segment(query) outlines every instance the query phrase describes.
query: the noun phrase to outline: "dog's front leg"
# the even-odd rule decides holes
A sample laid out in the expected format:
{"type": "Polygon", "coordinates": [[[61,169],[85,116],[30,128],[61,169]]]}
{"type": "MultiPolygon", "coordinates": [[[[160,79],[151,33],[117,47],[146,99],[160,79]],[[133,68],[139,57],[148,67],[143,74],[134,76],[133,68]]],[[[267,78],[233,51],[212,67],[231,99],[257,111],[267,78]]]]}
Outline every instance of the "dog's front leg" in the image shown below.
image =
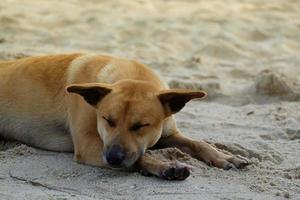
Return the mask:
{"type": "MultiPolygon", "coordinates": [[[[91,114],[92,115],[84,115],[86,116],[90,116],[85,118],[83,117],[74,118],[77,120],[72,121],[71,131],[72,133],[72,137],[74,148],[74,160],[80,163],[96,166],[102,166],[106,165],[103,162],[102,157],[103,147],[103,143],[97,131],[96,118],[96,116],[91,114]]],[[[83,111],[80,112],[84,112],[84,109],[83,111]]]]}
{"type": "Polygon", "coordinates": [[[218,150],[211,145],[203,141],[199,141],[193,140],[184,136],[177,130],[165,138],[161,138],[153,148],[158,148],[175,147],[186,153],[190,154],[191,156],[196,158],[199,160],[203,161],[209,165],[213,166],[227,170],[233,167],[238,168],[243,168],[250,163],[244,158],[240,156],[236,156],[228,155],[218,150]]]}
{"type": "Polygon", "coordinates": [[[94,166],[102,166],[106,165],[103,162],[101,154],[102,154],[103,146],[102,142],[97,134],[97,133],[88,132],[80,133],[80,135],[83,135],[78,137],[79,133],[73,133],[76,134],[78,138],[73,138],[74,144],[74,160],[80,163],[81,163],[94,166]]]}
{"type": "Polygon", "coordinates": [[[69,104],[68,115],[69,125],[73,143],[74,149],[74,160],[80,163],[95,166],[105,166],[102,157],[103,147],[103,143],[101,139],[97,130],[97,116],[94,108],[89,105],[82,100],[81,100],[79,96],[70,96],[68,103],[69,104]]]}
{"type": "Polygon", "coordinates": [[[192,167],[188,165],[177,161],[176,162],[159,160],[155,158],[149,154],[149,149],[144,155],[139,158],[135,164],[135,167],[139,170],[142,175],[149,176],[153,175],[164,179],[171,180],[183,180],[187,178],[190,174],[191,168],[192,167]]]}

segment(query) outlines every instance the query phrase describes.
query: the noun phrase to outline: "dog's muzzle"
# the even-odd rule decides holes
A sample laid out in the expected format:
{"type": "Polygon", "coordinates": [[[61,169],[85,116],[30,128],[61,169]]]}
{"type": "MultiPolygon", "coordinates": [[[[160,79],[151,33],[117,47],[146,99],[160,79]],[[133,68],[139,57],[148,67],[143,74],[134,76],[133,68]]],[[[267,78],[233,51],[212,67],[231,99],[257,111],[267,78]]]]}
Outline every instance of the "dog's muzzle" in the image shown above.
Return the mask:
{"type": "Polygon", "coordinates": [[[113,146],[109,148],[106,152],[106,159],[108,164],[114,167],[117,167],[121,165],[124,160],[126,156],[126,153],[124,149],[118,145],[113,145],[113,146]]]}

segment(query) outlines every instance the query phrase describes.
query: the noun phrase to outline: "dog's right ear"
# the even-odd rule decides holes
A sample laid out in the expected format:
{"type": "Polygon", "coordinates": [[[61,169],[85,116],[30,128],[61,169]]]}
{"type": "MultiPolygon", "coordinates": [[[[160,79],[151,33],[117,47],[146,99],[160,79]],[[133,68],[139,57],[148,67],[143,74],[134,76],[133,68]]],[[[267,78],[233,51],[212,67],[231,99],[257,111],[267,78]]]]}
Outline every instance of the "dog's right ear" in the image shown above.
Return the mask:
{"type": "Polygon", "coordinates": [[[193,99],[198,98],[203,98],[206,96],[206,92],[199,90],[178,89],[169,89],[167,90],[161,91],[158,96],[158,97],[162,104],[164,108],[166,116],[168,116],[174,114],[178,112],[184,107],[186,103],[193,99]]]}
{"type": "Polygon", "coordinates": [[[112,89],[109,84],[99,83],[86,83],[84,84],[72,84],[66,87],[66,90],[70,93],[76,93],[83,97],[87,103],[88,103],[93,106],[96,106],[100,101],[103,97],[112,91],[112,89]]]}

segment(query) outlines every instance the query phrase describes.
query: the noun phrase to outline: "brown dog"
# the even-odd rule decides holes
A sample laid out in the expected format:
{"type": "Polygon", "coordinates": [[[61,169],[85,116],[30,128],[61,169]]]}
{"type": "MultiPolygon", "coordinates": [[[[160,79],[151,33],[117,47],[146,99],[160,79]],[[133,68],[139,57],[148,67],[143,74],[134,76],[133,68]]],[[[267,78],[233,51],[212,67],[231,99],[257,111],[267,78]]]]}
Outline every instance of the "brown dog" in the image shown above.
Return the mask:
{"type": "Polygon", "coordinates": [[[190,175],[189,167],[183,164],[164,162],[153,158],[144,152],[151,147],[156,148],[175,147],[210,165],[225,169],[234,167],[242,168],[248,164],[247,160],[240,157],[227,155],[217,150],[207,143],[190,139],[182,135],[177,128],[173,115],[182,109],[186,103],[192,99],[206,97],[206,92],[181,89],[169,89],[155,73],[145,66],[135,61],[105,56],[74,54],[70,55],[62,55],[33,57],[12,61],[0,62],[0,135],[5,138],[18,140],[27,144],[47,150],[58,151],[74,152],[74,159],[81,163],[98,166],[124,167],[128,168],[132,166],[143,172],[168,179],[184,179],[190,175]]]}

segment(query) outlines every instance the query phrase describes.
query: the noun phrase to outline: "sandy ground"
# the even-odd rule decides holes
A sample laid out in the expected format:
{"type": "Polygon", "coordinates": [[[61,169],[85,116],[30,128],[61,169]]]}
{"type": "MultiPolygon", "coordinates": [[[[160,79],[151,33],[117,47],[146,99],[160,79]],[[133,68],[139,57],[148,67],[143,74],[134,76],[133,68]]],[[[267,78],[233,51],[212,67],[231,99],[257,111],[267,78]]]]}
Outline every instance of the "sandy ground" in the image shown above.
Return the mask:
{"type": "Polygon", "coordinates": [[[178,126],[186,135],[215,142],[219,148],[247,157],[254,163],[246,169],[226,171],[208,167],[202,163],[173,150],[152,152],[157,155],[163,155],[167,158],[175,158],[195,166],[192,174],[187,180],[180,182],[163,181],[153,177],[144,177],[139,174],[98,168],[81,165],[72,161],[72,155],[42,151],[17,143],[4,141],[0,141],[0,199],[39,199],[204,199],[300,199],[300,28],[300,2],[290,0],[205,0],[200,1],[151,0],[126,1],[106,0],[53,0],[49,1],[31,0],[0,0],[0,59],[7,60],[26,56],[70,52],[83,52],[106,53],[140,60],[161,74],[171,87],[202,88],[208,91],[209,97],[206,101],[195,101],[190,103],[177,116],[178,126]]]}

